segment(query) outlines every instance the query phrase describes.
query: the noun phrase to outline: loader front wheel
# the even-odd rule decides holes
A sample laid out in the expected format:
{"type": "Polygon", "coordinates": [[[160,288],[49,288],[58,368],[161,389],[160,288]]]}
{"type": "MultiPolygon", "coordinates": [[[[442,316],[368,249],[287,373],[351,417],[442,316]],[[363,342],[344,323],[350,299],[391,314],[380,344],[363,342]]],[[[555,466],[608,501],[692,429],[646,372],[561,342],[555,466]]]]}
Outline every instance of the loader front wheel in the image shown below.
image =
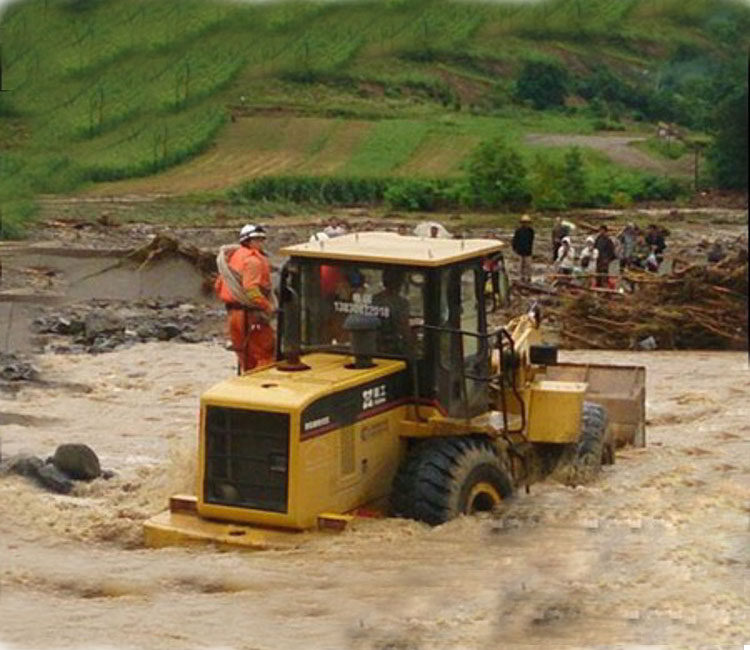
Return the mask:
{"type": "Polygon", "coordinates": [[[483,438],[467,436],[440,438],[423,442],[411,452],[401,467],[395,481],[391,500],[395,514],[420,520],[433,525],[441,524],[460,515],[492,510],[512,494],[512,482],[490,442],[483,438]]]}
{"type": "Polygon", "coordinates": [[[581,434],[577,444],[570,445],[568,453],[563,454],[560,464],[553,474],[557,480],[567,485],[573,486],[589,483],[599,475],[603,464],[614,464],[614,446],[608,424],[607,410],[599,404],[584,402],[583,408],[581,434]]]}
{"type": "Polygon", "coordinates": [[[608,414],[604,407],[596,403],[584,402],[582,418],[582,429],[577,451],[577,463],[597,469],[606,464],[614,464],[614,442],[608,424],[608,414]]]}

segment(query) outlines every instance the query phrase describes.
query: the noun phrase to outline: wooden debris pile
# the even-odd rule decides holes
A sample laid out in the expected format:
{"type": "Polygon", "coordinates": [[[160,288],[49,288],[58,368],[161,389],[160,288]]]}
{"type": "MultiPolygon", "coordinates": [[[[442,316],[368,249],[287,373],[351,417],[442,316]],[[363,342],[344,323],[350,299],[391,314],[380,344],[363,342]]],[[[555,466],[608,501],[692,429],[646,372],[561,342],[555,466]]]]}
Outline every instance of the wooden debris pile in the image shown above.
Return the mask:
{"type": "Polygon", "coordinates": [[[715,265],[690,265],[665,277],[631,272],[626,277],[634,286],[633,294],[615,295],[599,295],[586,292],[577,296],[565,298],[556,315],[560,323],[562,340],[571,346],[618,349],[638,349],[651,337],[650,345],[660,349],[697,349],[742,350],[747,348],[748,278],[748,261],[746,249],[715,265]]]}
{"type": "Polygon", "coordinates": [[[141,269],[152,262],[175,256],[182,257],[186,259],[205,275],[209,276],[217,274],[216,254],[209,251],[202,250],[193,245],[183,243],[170,236],[159,233],[147,244],[130,252],[127,256],[130,259],[141,262],[141,269]]]}
{"type": "Polygon", "coordinates": [[[217,273],[216,254],[199,248],[193,245],[183,243],[168,235],[159,233],[147,244],[128,253],[127,258],[141,263],[139,270],[151,263],[171,257],[182,257],[191,263],[200,271],[204,278],[202,288],[203,292],[207,294],[211,293],[214,279],[217,273]]]}

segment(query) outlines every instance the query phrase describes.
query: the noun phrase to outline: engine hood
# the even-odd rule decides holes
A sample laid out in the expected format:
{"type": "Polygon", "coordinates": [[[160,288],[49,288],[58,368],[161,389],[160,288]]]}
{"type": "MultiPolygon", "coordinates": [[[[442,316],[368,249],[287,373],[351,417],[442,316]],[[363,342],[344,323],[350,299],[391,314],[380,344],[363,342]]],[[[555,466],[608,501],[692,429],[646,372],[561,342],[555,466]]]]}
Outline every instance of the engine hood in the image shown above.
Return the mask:
{"type": "Polygon", "coordinates": [[[326,353],[314,353],[304,356],[303,361],[310,369],[299,371],[284,371],[272,366],[220,382],[209,389],[201,397],[201,404],[212,404],[235,407],[281,411],[300,410],[321,397],[363,385],[405,370],[406,366],[404,361],[389,359],[374,359],[374,367],[354,370],[345,366],[353,361],[352,356],[326,353]]]}

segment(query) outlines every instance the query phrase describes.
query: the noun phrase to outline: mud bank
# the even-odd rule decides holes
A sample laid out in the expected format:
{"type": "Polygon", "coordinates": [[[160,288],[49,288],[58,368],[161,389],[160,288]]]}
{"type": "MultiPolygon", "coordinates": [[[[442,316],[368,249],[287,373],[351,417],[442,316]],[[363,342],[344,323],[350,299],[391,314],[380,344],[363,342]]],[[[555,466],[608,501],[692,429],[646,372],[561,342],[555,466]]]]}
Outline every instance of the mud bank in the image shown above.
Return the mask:
{"type": "Polygon", "coordinates": [[[211,295],[205,291],[204,276],[185,259],[173,258],[151,265],[143,265],[127,257],[128,249],[99,249],[64,247],[48,244],[1,243],[0,250],[5,271],[0,299],[0,351],[9,352],[27,351],[36,348],[31,325],[35,319],[52,310],[64,309],[66,305],[94,300],[144,301],[157,299],[182,300],[205,305],[211,301],[211,295]]]}
{"type": "Polygon", "coordinates": [[[0,394],[0,411],[9,415],[2,427],[2,453],[48,450],[60,442],[76,440],[91,445],[118,476],[78,486],[72,496],[49,495],[18,476],[0,479],[0,643],[16,648],[219,648],[287,649],[296,648],[419,649],[564,647],[583,648],[642,644],[667,648],[738,647],[748,639],[748,523],[750,494],[750,383],[745,353],[560,353],[563,360],[646,364],[648,376],[648,447],[619,451],[616,466],[606,468],[597,483],[573,489],[549,482],[534,486],[530,495],[521,494],[492,516],[463,519],[435,528],[404,520],[370,520],[341,535],[321,538],[292,551],[261,553],[219,553],[209,548],[149,550],[140,546],[142,520],[163,508],[167,495],[193,486],[197,396],[207,386],[233,373],[234,357],[218,345],[151,343],[103,355],[43,355],[35,362],[52,387],[28,384],[12,394],[0,394]]]}

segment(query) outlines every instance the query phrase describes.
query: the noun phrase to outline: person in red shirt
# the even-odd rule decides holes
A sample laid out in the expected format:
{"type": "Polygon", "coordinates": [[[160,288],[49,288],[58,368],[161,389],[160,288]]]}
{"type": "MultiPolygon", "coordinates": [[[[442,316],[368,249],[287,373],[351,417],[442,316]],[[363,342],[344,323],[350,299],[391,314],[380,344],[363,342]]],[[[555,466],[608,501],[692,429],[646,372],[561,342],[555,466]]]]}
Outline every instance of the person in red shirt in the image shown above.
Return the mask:
{"type": "Polygon", "coordinates": [[[227,310],[228,328],[233,350],[237,353],[240,372],[273,363],[275,354],[275,334],[270,322],[275,310],[272,297],[270,264],[263,248],[266,238],[264,227],[247,224],[240,230],[239,246],[226,246],[221,248],[217,261],[219,272],[215,285],[216,294],[225,304],[227,310]]]}

